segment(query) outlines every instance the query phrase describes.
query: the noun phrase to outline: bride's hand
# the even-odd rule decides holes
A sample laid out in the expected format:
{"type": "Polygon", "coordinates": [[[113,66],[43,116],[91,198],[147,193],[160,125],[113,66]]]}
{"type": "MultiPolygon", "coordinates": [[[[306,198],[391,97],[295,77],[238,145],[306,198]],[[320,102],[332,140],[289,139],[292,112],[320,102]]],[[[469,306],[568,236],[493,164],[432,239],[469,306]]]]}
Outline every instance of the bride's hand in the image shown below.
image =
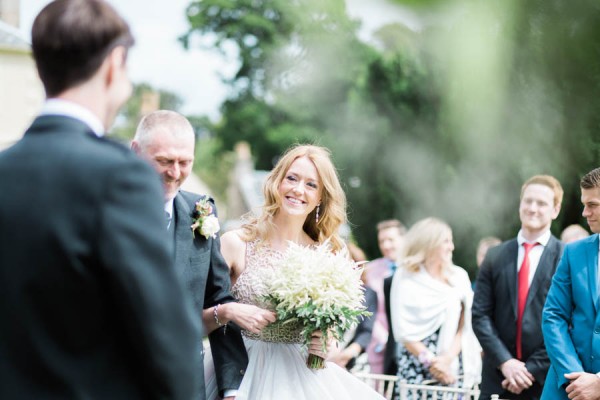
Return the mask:
{"type": "Polygon", "coordinates": [[[263,309],[253,305],[238,303],[227,303],[231,306],[231,310],[228,310],[231,315],[231,320],[244,329],[257,335],[266,326],[276,321],[276,314],[271,311],[263,309]]]}
{"type": "Polygon", "coordinates": [[[330,337],[328,341],[326,351],[323,351],[322,338],[322,332],[319,330],[313,332],[311,341],[308,347],[308,352],[322,358],[327,359],[328,355],[332,348],[332,346],[336,346],[337,342],[330,337]]]}

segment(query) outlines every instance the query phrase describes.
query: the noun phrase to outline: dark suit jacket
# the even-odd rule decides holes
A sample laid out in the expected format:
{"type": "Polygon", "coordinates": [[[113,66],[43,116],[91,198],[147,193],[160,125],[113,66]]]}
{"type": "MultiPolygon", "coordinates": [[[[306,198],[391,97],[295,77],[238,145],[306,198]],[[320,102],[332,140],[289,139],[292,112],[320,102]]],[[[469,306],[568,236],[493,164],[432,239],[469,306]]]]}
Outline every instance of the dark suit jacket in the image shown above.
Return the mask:
{"type": "Polygon", "coordinates": [[[517,270],[518,243],[515,238],[490,249],[483,262],[478,276],[472,311],[474,331],[484,351],[481,391],[481,398],[488,398],[493,394],[500,394],[500,398],[523,399],[539,399],[549,366],[549,362],[544,343],[541,327],[542,311],[553,275],[562,253],[562,243],[552,235],[543,252],[529,290],[523,318],[522,333],[522,344],[523,360],[535,379],[534,385],[529,389],[516,396],[504,391],[501,386],[503,376],[499,368],[502,363],[516,356],[517,284],[518,277],[517,270]]]}
{"type": "MultiPolygon", "coordinates": [[[[196,202],[204,197],[190,192],[180,191],[174,199],[175,245],[175,268],[191,294],[198,319],[201,323],[202,310],[220,304],[235,301],[230,292],[230,282],[229,269],[220,251],[220,242],[219,237],[206,239],[203,235],[197,233],[193,236],[191,231],[192,215],[196,202]]],[[[219,390],[222,396],[224,389],[238,389],[248,363],[248,358],[242,338],[240,328],[231,322],[225,331],[223,327],[212,332],[209,336],[215,368],[219,390]]],[[[203,377],[203,365],[199,365],[199,376],[203,377]]],[[[216,207],[212,199],[208,199],[212,204],[216,216],[216,207]]]]}
{"type": "MultiPolygon", "coordinates": [[[[371,315],[367,317],[360,317],[360,321],[357,325],[354,335],[349,344],[356,343],[361,346],[361,353],[365,351],[370,342],[372,337],[372,333],[376,316],[378,303],[377,294],[373,289],[365,286],[364,299],[364,305],[367,311],[371,313],[371,315]]],[[[355,364],[355,357],[348,362],[346,366],[347,369],[351,369],[355,364]]]]}
{"type": "Polygon", "coordinates": [[[393,328],[391,323],[392,319],[391,315],[390,298],[390,293],[393,275],[384,279],[383,284],[384,299],[386,315],[388,322],[389,330],[388,339],[386,345],[384,357],[384,374],[391,375],[396,375],[398,367],[396,353],[397,345],[394,337],[393,328]]]}
{"type": "Polygon", "coordinates": [[[171,247],[164,239],[164,217],[162,188],[155,172],[126,148],[94,135],[85,124],[75,119],[61,116],[43,116],[36,119],[21,141],[0,154],[0,399],[190,399],[198,393],[195,370],[201,337],[198,325],[193,324],[191,308],[172,266],[171,247]]]}

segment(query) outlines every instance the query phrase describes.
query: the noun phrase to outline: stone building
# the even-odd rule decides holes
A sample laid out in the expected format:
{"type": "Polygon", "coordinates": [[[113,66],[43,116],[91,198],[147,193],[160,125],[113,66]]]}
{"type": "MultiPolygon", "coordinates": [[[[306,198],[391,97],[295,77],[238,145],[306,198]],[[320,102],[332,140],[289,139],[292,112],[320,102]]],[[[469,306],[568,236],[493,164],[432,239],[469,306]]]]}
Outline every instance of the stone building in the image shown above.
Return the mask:
{"type": "Polygon", "coordinates": [[[30,44],[18,30],[19,16],[19,0],[0,0],[0,134],[0,150],[9,146],[18,140],[36,115],[44,100],[44,93],[42,85],[38,77],[31,54],[30,44]]]}

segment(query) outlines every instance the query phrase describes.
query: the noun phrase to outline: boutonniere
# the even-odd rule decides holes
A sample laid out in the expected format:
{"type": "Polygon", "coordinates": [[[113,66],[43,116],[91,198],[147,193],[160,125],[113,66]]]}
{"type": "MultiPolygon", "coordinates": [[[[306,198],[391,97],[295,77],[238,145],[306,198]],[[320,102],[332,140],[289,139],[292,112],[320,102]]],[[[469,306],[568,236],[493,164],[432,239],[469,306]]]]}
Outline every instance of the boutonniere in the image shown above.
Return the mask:
{"type": "Polygon", "coordinates": [[[192,213],[193,224],[191,226],[193,236],[195,239],[195,232],[197,231],[207,239],[211,237],[215,238],[220,229],[219,221],[215,215],[213,207],[206,197],[195,203],[194,211],[192,213]]]}

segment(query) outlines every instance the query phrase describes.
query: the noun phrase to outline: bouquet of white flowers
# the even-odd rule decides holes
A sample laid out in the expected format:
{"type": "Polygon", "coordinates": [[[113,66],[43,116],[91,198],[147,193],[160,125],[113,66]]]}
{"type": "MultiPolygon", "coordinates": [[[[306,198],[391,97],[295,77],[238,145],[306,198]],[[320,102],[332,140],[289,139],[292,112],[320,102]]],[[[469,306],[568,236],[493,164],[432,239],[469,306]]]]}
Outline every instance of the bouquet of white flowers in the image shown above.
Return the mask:
{"type": "MultiPolygon", "coordinates": [[[[364,289],[360,278],[363,268],[351,260],[345,248],[336,253],[332,253],[330,243],[328,241],[318,246],[306,247],[291,242],[280,265],[273,269],[266,278],[267,300],[271,301],[275,306],[279,323],[297,322],[302,328],[302,334],[305,344],[309,345],[313,331],[322,330],[322,343],[324,352],[330,337],[340,341],[344,332],[356,324],[359,316],[367,316],[371,314],[365,310],[363,303],[364,289]]],[[[310,354],[306,364],[311,368],[316,369],[325,368],[324,360],[320,357],[310,354]]]]}

